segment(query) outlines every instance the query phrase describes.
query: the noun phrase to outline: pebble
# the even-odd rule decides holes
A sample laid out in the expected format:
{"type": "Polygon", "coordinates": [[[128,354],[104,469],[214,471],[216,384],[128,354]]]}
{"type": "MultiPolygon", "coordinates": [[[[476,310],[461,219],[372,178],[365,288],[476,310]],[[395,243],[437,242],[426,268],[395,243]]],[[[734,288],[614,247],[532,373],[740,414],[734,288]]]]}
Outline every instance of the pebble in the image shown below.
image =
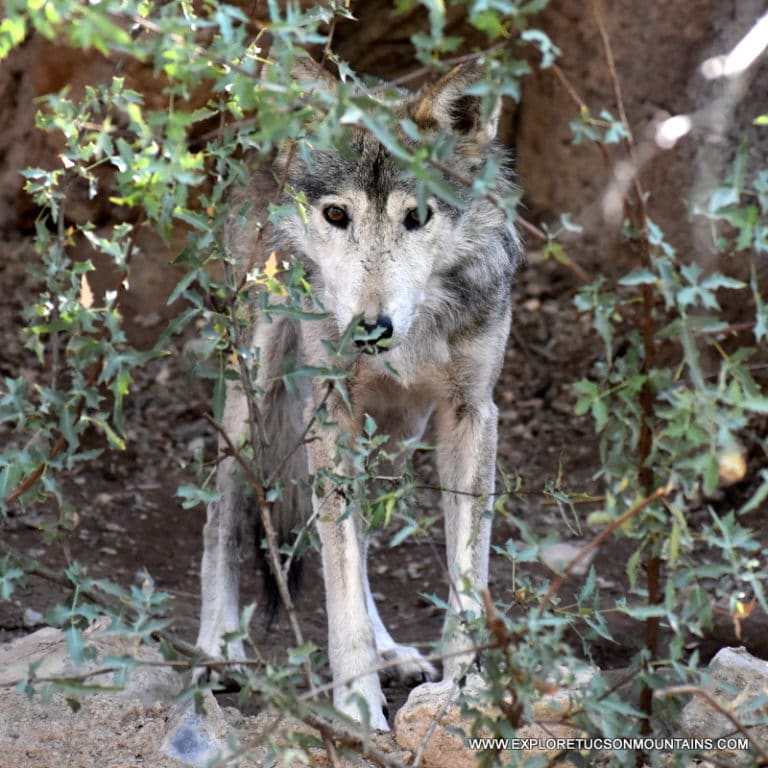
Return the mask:
{"type": "Polygon", "coordinates": [[[34,627],[43,623],[43,614],[31,608],[24,609],[22,621],[25,627],[34,627]]]}
{"type": "Polygon", "coordinates": [[[538,311],[541,307],[541,302],[536,298],[527,299],[523,304],[524,309],[529,312],[534,312],[538,311]]]}
{"type": "MultiPolygon", "coordinates": [[[[584,545],[579,542],[561,542],[541,547],[539,554],[540,561],[556,572],[559,572],[584,550],[584,545]]],[[[570,569],[570,573],[577,575],[585,575],[588,570],[595,553],[594,549],[590,554],[586,555],[577,565],[570,569]]]]}

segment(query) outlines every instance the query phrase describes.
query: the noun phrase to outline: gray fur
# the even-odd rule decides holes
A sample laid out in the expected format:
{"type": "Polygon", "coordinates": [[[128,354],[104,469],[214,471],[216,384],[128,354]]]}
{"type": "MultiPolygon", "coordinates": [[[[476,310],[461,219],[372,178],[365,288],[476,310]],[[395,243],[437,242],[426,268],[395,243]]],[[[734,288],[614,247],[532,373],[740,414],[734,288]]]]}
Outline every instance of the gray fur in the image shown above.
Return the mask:
{"type": "MultiPolygon", "coordinates": [[[[255,320],[254,345],[260,349],[259,381],[269,450],[262,458],[266,470],[290,455],[282,477],[289,492],[274,508],[287,530],[311,512],[295,480],[328,467],[343,475],[352,469],[336,459],[336,430],[315,428],[306,449],[296,449],[314,408],[327,393],[321,381],[311,382],[297,403],[278,380],[287,355],[310,365],[325,365],[328,353],[322,339],[337,339],[357,316],[372,324],[383,314],[392,320],[392,345],[385,353],[357,356],[348,384],[352,410],[334,392],[326,403],[341,432],[360,434],[366,413],[374,417],[380,430],[394,439],[419,436],[432,413],[436,417],[438,466],[444,497],[448,566],[453,586],[467,578],[474,589],[469,595],[452,588],[449,600],[455,611],[480,610],[477,591],[487,585],[491,499],[472,498],[490,494],[494,487],[497,411],[491,395],[502,365],[510,321],[510,286],[522,253],[514,227],[489,200],[474,200],[463,186],[449,179],[465,204],[458,209],[431,198],[432,218],[414,231],[403,226],[407,211],[415,207],[414,184],[369,132],[352,128],[344,152],[316,151],[307,159],[285,152],[273,168],[266,163],[234,197],[235,208],[246,207],[249,215],[232,220],[227,245],[242,264],[256,257],[263,263],[270,243],[303,262],[314,292],[330,313],[325,321],[255,320]],[[276,194],[275,179],[284,172],[292,188],[304,192],[309,203],[306,224],[296,216],[284,219],[278,230],[258,239],[259,222],[265,221],[263,205],[276,194]],[[333,227],[322,212],[330,205],[343,207],[350,219],[347,228],[333,227]]],[[[395,662],[395,672],[404,678],[433,679],[435,668],[414,649],[396,644],[383,625],[370,592],[365,564],[366,546],[357,513],[347,514],[347,501],[332,489],[315,488],[311,506],[321,541],[335,707],[355,718],[369,717],[371,727],[387,729],[376,665],[395,662]]],[[[203,601],[199,645],[207,653],[242,656],[242,646],[222,647],[222,634],[235,628],[242,519],[231,458],[223,460],[216,479],[223,497],[209,507],[202,572],[203,601]]],[[[505,157],[494,141],[496,115],[483,124],[477,101],[465,93],[478,74],[472,65],[458,68],[419,93],[406,95],[397,109],[427,131],[452,132],[456,138],[453,156],[445,163],[467,177],[476,172],[491,154],[503,168],[505,157]]],[[[446,622],[444,680],[450,685],[471,658],[469,639],[446,622]]],[[[235,384],[229,389],[224,428],[235,439],[245,436],[243,393],[235,384]]],[[[310,76],[333,89],[329,76],[308,65],[310,76]]],[[[496,192],[506,190],[510,181],[501,176],[496,192]]]]}

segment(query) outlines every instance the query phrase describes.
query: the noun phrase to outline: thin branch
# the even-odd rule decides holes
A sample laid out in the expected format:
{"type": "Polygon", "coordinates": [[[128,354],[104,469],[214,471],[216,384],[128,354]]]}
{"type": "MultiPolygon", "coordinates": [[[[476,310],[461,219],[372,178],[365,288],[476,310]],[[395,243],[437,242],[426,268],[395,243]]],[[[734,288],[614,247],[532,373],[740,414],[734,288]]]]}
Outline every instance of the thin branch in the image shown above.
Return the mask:
{"type": "Polygon", "coordinates": [[[411,768],[419,768],[429,741],[450,707],[454,702],[454,697],[455,693],[458,689],[458,682],[454,682],[452,687],[438,711],[433,718],[420,743],[411,768]]]}
{"type": "MultiPolygon", "coordinates": [[[[55,440],[47,459],[43,462],[16,486],[4,499],[4,505],[9,506],[15,504],[22,495],[33,487],[42,476],[49,465],[67,446],[68,439],[62,434],[55,440]]],[[[128,245],[124,267],[116,292],[113,308],[118,308],[127,293],[126,282],[123,278],[127,272],[134,249],[138,231],[146,219],[146,211],[142,211],[139,217],[132,226],[128,241],[128,245]]],[[[85,390],[89,389],[97,384],[105,365],[105,359],[102,354],[91,366],[86,377],[85,390]]],[[[81,393],[78,397],[73,423],[77,424],[82,416],[85,406],[86,398],[81,393]]],[[[103,339],[109,335],[105,325],[100,332],[103,339]]],[[[54,355],[59,346],[54,342],[54,355]]],[[[63,206],[60,215],[60,221],[63,221],[63,206]]]]}
{"type": "Polygon", "coordinates": [[[310,432],[317,420],[317,411],[324,406],[334,389],[333,381],[328,381],[325,394],[316,408],[304,429],[295,444],[277,463],[265,482],[266,487],[270,487],[276,480],[285,465],[294,453],[309,442],[308,436],[310,432]]]}
{"type": "MultiPolygon", "coordinates": [[[[640,233],[640,246],[643,265],[647,267],[651,266],[651,257],[646,196],[639,177],[639,167],[632,133],[625,109],[621,86],[610,41],[604,21],[601,0],[592,0],[592,10],[602,43],[619,117],[625,130],[624,146],[630,160],[634,195],[633,202],[625,195],[625,207],[629,210],[631,222],[640,233]]],[[[641,389],[639,398],[642,415],[639,434],[637,463],[640,482],[646,494],[650,493],[654,483],[653,470],[649,463],[653,440],[654,393],[650,378],[646,376],[641,389]]],[[[651,285],[645,283],[641,288],[642,305],[641,332],[643,340],[643,351],[642,372],[646,374],[654,367],[656,353],[656,327],[654,319],[655,292],[651,285]]],[[[646,564],[647,600],[649,606],[655,606],[662,601],[661,572],[661,561],[651,542],[652,549],[646,564]]],[[[646,619],[646,645],[651,661],[657,658],[660,620],[656,615],[646,619]]],[[[647,684],[641,692],[641,707],[645,714],[641,727],[643,733],[649,734],[651,730],[650,718],[652,713],[653,691],[647,684]]]]}
{"type": "Polygon", "coordinates": [[[680,695],[693,695],[703,698],[707,704],[728,720],[736,730],[747,738],[760,759],[759,765],[764,766],[768,765],[768,752],[762,744],[753,736],[745,725],[741,722],[709,692],[697,686],[687,685],[667,687],[654,692],[654,696],[658,698],[680,695]]]}
{"type": "MultiPolygon", "coordinates": [[[[473,187],[474,179],[460,172],[433,158],[428,158],[427,163],[446,176],[469,188],[473,187]]],[[[552,239],[541,229],[517,214],[514,221],[524,230],[543,242],[548,242],[552,239]]],[[[561,263],[572,271],[580,281],[586,284],[591,281],[584,269],[570,258],[564,258],[561,263]]],[[[502,199],[498,194],[488,190],[481,197],[503,212],[507,212],[502,199]]]]}
{"type": "Polygon", "coordinates": [[[562,571],[551,583],[549,589],[540,603],[537,610],[541,614],[561,587],[569,573],[594,550],[598,548],[612,533],[652,503],[667,495],[671,490],[671,486],[666,486],[658,489],[649,496],[637,502],[618,518],[605,527],[601,532],[570,561],[566,564],[562,571]]]}
{"type": "Polygon", "coordinates": [[[557,63],[554,63],[548,68],[556,77],[580,112],[588,112],[589,109],[586,103],[578,94],[574,87],[561,68],[557,63]]]}
{"type": "Polygon", "coordinates": [[[370,759],[382,768],[407,768],[402,762],[375,747],[368,736],[362,736],[353,729],[354,725],[351,720],[349,727],[341,723],[331,723],[325,719],[308,712],[302,719],[307,724],[319,731],[321,736],[335,739],[336,741],[357,751],[362,757],[370,759]]]}

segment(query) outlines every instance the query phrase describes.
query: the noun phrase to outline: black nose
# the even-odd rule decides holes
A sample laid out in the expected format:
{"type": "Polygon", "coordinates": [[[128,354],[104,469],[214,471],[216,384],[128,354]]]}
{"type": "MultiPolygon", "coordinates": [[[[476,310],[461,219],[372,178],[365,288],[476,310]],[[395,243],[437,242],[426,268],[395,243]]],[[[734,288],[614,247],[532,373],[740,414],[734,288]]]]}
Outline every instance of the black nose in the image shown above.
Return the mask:
{"type": "Polygon", "coordinates": [[[387,340],[391,339],[393,335],[393,327],[391,318],[385,315],[379,315],[374,323],[369,323],[362,320],[358,326],[359,331],[364,334],[366,338],[355,339],[355,343],[358,347],[362,347],[367,351],[373,352],[380,348],[386,348],[388,345],[387,340]]]}

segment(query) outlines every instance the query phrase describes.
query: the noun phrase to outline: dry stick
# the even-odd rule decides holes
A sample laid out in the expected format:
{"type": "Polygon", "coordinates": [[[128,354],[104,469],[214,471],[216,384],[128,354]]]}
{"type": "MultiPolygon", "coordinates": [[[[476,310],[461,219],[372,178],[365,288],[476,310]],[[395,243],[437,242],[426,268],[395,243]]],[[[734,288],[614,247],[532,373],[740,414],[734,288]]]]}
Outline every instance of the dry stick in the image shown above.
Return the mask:
{"type": "MultiPolygon", "coordinates": [[[[4,502],[8,506],[14,504],[24,493],[33,487],[43,474],[49,463],[55,459],[66,446],[68,441],[64,436],[60,434],[52,447],[47,460],[42,463],[17,485],[15,489],[6,496],[4,502]]],[[[86,382],[86,387],[94,386],[104,367],[104,361],[102,357],[91,366],[86,382]]],[[[74,423],[78,422],[84,409],[85,399],[81,397],[77,406],[74,423]]]]}
{"type": "Polygon", "coordinates": [[[325,405],[334,388],[333,381],[327,383],[326,391],[318,406],[314,410],[314,412],[295,444],[277,463],[265,482],[266,487],[270,487],[276,481],[285,465],[297,450],[315,439],[308,436],[317,419],[317,411],[325,405]]]}
{"type": "Polygon", "coordinates": [[[746,737],[760,758],[759,765],[764,766],[768,765],[768,752],[758,740],[754,738],[745,725],[738,720],[728,708],[724,706],[713,696],[708,691],[696,686],[683,685],[662,689],[655,692],[655,697],[669,697],[677,695],[695,695],[704,699],[707,704],[723,716],[742,734],[746,737]]]}
{"type": "MultiPolygon", "coordinates": [[[[601,7],[601,0],[592,0],[592,9],[601,39],[613,89],[619,117],[626,131],[624,143],[632,168],[632,184],[635,198],[633,206],[626,197],[625,204],[641,236],[640,241],[644,266],[651,266],[646,197],[639,178],[639,169],[632,134],[624,105],[621,87],[610,42],[605,25],[601,7]]],[[[647,375],[640,392],[640,403],[643,416],[638,443],[638,468],[639,478],[646,493],[650,493],[653,483],[653,470],[648,464],[653,438],[652,426],[654,394],[647,375]]],[[[646,284],[641,287],[642,305],[642,317],[641,328],[644,352],[642,372],[647,374],[654,365],[656,352],[655,329],[653,314],[655,299],[653,287],[646,284]]],[[[649,606],[657,605],[662,601],[661,582],[661,559],[652,553],[647,562],[647,586],[649,606]]],[[[658,655],[658,636],[661,618],[653,616],[646,619],[646,646],[652,662],[658,655]]],[[[641,694],[641,708],[646,715],[640,727],[644,735],[651,732],[651,718],[653,703],[653,690],[646,684],[641,694]]]]}
{"type": "Polygon", "coordinates": [[[331,723],[320,717],[308,713],[303,716],[304,722],[319,731],[323,737],[327,736],[335,739],[342,744],[356,750],[363,757],[368,758],[383,768],[407,768],[402,762],[380,750],[371,743],[369,739],[361,736],[352,729],[342,724],[331,723]]]}
{"type": "MultiPolygon", "coordinates": [[[[210,659],[197,661],[193,664],[187,661],[140,659],[132,659],[136,667],[157,668],[168,668],[183,671],[187,671],[193,667],[213,670],[235,665],[239,667],[246,666],[252,667],[263,666],[263,660],[252,659],[248,660],[210,659]]],[[[0,688],[8,688],[15,687],[26,680],[42,683],[59,683],[84,682],[90,678],[105,674],[110,674],[126,670],[121,666],[104,666],[76,674],[62,675],[40,676],[35,675],[31,678],[21,678],[14,680],[0,682],[0,688]]]]}
{"type": "MultiPolygon", "coordinates": [[[[553,64],[550,69],[564,89],[569,97],[578,108],[581,113],[590,113],[589,108],[585,101],[580,97],[572,84],[561,68],[557,64],[553,64]]],[[[593,142],[597,147],[601,154],[606,168],[611,169],[612,165],[610,156],[604,144],[596,140],[593,142]]]]}
{"type": "MultiPolygon", "coordinates": [[[[506,495],[510,496],[535,495],[550,496],[554,494],[545,488],[540,490],[536,489],[495,490],[487,493],[460,490],[439,485],[418,483],[411,486],[414,490],[424,490],[435,491],[476,498],[493,498],[506,495]]],[[[605,501],[605,496],[594,496],[584,493],[579,493],[568,499],[568,504],[576,504],[601,503],[605,501]]],[[[400,483],[403,478],[379,475],[374,478],[377,482],[400,483]]],[[[557,504],[558,500],[550,500],[545,498],[540,503],[545,504],[557,504]]]]}
{"type": "Polygon", "coordinates": [[[420,743],[411,768],[419,768],[428,744],[438,726],[439,726],[446,713],[454,702],[454,695],[458,688],[458,682],[454,682],[452,687],[426,731],[424,736],[420,743]]]}
{"type": "MultiPolygon", "coordinates": [[[[380,751],[344,724],[332,724],[308,712],[302,719],[320,732],[324,740],[336,740],[359,751],[364,757],[368,757],[383,768],[406,768],[402,763],[380,751]]],[[[235,664],[239,666],[256,666],[264,663],[259,660],[227,660],[208,659],[195,661],[195,666],[212,669],[223,668],[235,664]]],[[[194,646],[163,631],[153,633],[168,642],[178,651],[191,657],[201,656],[199,650],[194,646]]],[[[105,667],[79,675],[62,677],[55,676],[34,678],[40,682],[54,682],[83,680],[99,674],[120,671],[114,667],[105,667]]],[[[71,582],[59,573],[35,563],[28,570],[28,572],[64,586],[72,586],[71,582]]],[[[139,665],[143,666],[185,668],[189,666],[186,662],[138,660],[139,665]]],[[[114,610],[114,606],[91,589],[81,588],[81,593],[93,602],[114,610]]],[[[22,562],[26,559],[24,555],[0,540],[0,549],[22,562]]],[[[14,686],[21,681],[12,681],[14,686]]],[[[249,471],[251,466],[246,463],[246,467],[249,471]]]]}
{"type": "Polygon", "coordinates": [[[581,112],[589,112],[589,108],[582,98],[578,94],[576,90],[559,65],[553,63],[549,69],[554,74],[565,90],[568,95],[581,112]]]}
{"type": "MultiPolygon", "coordinates": [[[[568,575],[577,564],[586,558],[588,554],[597,548],[617,529],[653,502],[667,495],[671,490],[671,485],[658,489],[649,496],[639,501],[617,519],[608,525],[564,567],[562,571],[552,582],[547,592],[537,608],[540,615],[560,588],[568,575]]],[[[576,710],[567,714],[569,718],[579,711],[576,710]]]]}
{"type": "Polygon", "coordinates": [[[588,554],[597,548],[617,529],[652,503],[665,496],[671,491],[671,486],[666,486],[658,489],[648,496],[637,502],[618,518],[609,524],[563,568],[562,572],[553,580],[547,592],[537,608],[540,615],[561,587],[568,575],[576,565],[586,558],[588,554]]]}
{"type": "MultiPolygon", "coordinates": [[[[369,95],[373,95],[398,85],[405,84],[435,70],[431,67],[421,67],[395,79],[386,81],[380,85],[369,88],[365,91],[369,95]]],[[[469,61],[480,59],[500,46],[495,45],[481,51],[445,59],[443,60],[443,64],[455,65],[469,61]]],[[[230,129],[247,127],[258,123],[259,116],[229,121],[225,127],[230,129]]],[[[220,136],[222,132],[221,127],[205,133],[198,137],[196,141],[203,142],[220,136]]],[[[259,61],[263,65],[273,63],[266,58],[259,61]]],[[[247,74],[236,67],[230,67],[241,74],[247,74]]],[[[258,82],[259,78],[251,72],[250,77],[258,82]]],[[[310,103],[306,100],[298,100],[298,103],[310,103]]],[[[100,125],[95,125],[95,129],[101,129],[100,125]]]]}

